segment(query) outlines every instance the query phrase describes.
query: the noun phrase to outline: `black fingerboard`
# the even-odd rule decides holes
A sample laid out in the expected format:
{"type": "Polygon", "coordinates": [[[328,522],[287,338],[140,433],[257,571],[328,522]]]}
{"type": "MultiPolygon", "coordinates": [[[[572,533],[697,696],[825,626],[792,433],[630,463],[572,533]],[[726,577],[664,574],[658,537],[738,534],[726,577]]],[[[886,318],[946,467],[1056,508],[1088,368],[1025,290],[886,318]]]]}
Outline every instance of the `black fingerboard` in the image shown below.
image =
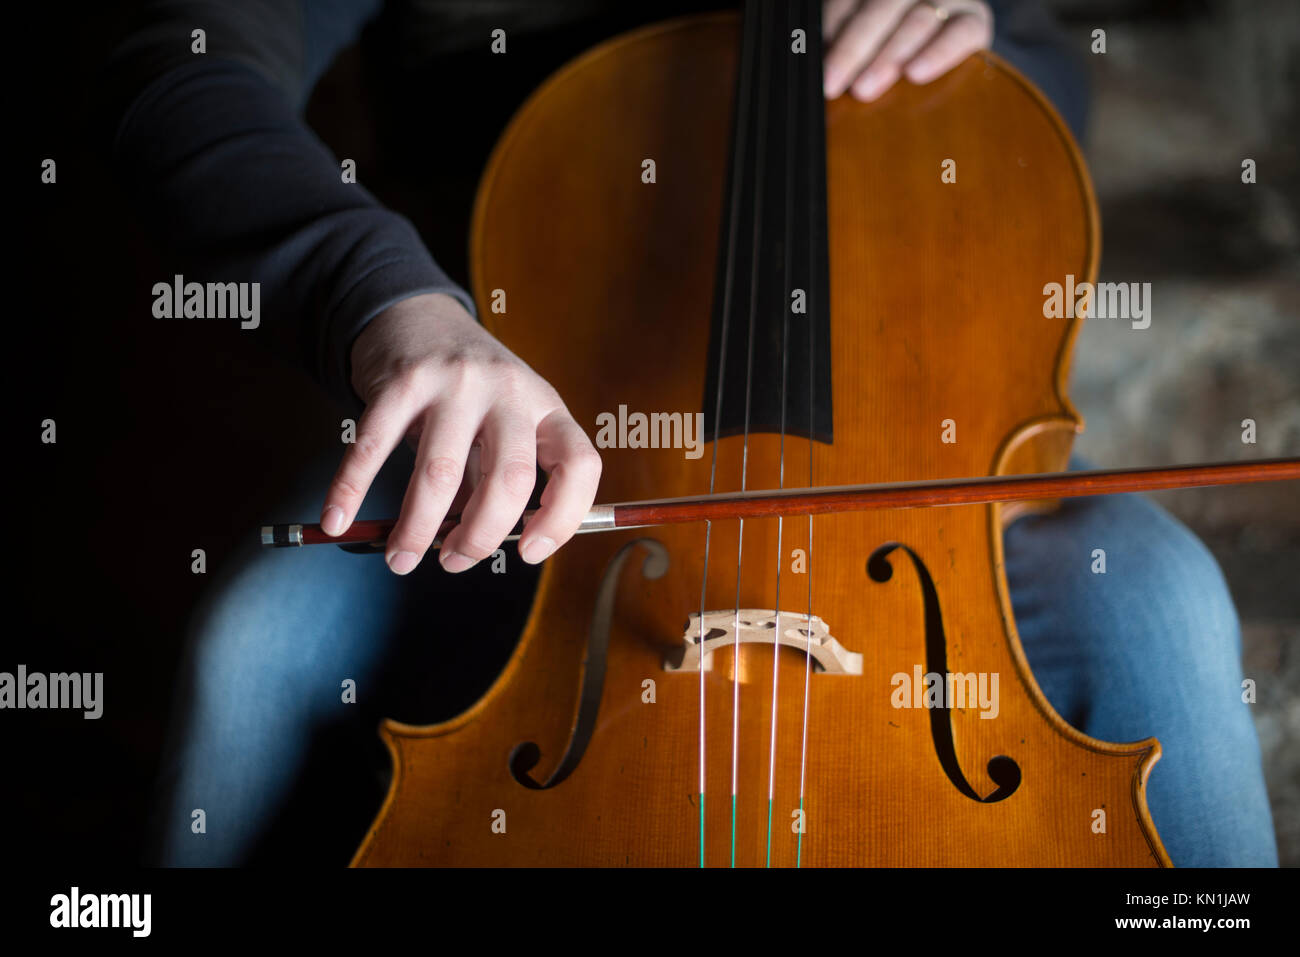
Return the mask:
{"type": "Polygon", "coordinates": [[[707,439],[762,432],[794,434],[830,444],[833,440],[826,200],[825,125],[819,0],[751,0],[744,10],[740,64],[731,137],[731,155],[719,247],[706,384],[703,400],[707,439]],[[793,52],[795,29],[804,31],[805,52],[793,52]],[[803,290],[805,313],[795,313],[794,290],[803,290]]]}

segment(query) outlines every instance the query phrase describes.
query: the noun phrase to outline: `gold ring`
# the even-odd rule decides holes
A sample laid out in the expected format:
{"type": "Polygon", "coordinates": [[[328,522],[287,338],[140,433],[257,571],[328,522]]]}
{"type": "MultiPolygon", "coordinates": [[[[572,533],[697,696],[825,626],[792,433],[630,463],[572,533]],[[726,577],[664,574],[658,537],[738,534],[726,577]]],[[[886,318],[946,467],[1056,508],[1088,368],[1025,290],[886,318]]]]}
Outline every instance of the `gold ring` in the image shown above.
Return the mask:
{"type": "Polygon", "coordinates": [[[940,22],[946,21],[950,17],[950,12],[933,0],[920,0],[920,2],[928,6],[933,10],[940,22]]]}

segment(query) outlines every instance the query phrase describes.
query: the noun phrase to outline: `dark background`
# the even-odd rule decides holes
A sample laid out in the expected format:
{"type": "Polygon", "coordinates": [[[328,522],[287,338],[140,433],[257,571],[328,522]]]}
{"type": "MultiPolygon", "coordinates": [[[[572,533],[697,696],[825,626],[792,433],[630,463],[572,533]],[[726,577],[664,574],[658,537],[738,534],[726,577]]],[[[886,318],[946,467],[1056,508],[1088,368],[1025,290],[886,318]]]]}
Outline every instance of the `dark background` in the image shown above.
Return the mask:
{"type": "MultiPolygon", "coordinates": [[[[268,517],[264,504],[296,483],[301,459],[336,439],[340,414],[298,368],[262,351],[234,324],[155,323],[150,286],[171,273],[119,194],[101,158],[93,112],[96,70],[125,23],[126,3],[45,11],[13,34],[29,64],[9,84],[18,135],[6,151],[30,225],[11,233],[8,283],[20,296],[8,323],[10,407],[15,411],[10,569],[2,670],[105,672],[106,715],[96,722],[68,712],[7,712],[2,716],[4,831],[48,860],[106,864],[136,861],[185,624],[206,580],[190,573],[190,549],[205,547],[211,571],[268,517]],[[39,184],[39,163],[48,156],[58,160],[58,186],[39,184]],[[39,444],[39,422],[57,420],[58,445],[39,444]]],[[[1291,1],[1055,0],[1073,38],[1086,53],[1095,27],[1107,30],[1107,54],[1088,56],[1095,94],[1086,149],[1103,211],[1103,279],[1154,283],[1156,317],[1145,335],[1124,335],[1118,324],[1088,323],[1078,345],[1072,393],[1089,426],[1077,447],[1100,467],[1300,455],[1300,158],[1297,154],[1300,16],[1291,1]],[[1259,423],[1258,446],[1242,446],[1238,422],[1249,416],[1259,423]],[[1259,184],[1240,183],[1240,162],[1248,156],[1258,162],[1259,184]]],[[[437,260],[460,282],[466,279],[465,232],[444,225],[467,217],[478,172],[510,109],[553,67],[609,32],[612,24],[567,31],[548,40],[548,59],[489,80],[485,49],[449,54],[394,81],[397,63],[365,53],[386,27],[342,57],[316,91],[308,118],[338,155],[356,158],[368,188],[417,223],[437,260]]],[[[1223,565],[1243,620],[1246,674],[1259,684],[1255,709],[1283,863],[1300,864],[1300,516],[1293,485],[1167,493],[1160,500],[1204,538],[1223,565]]],[[[674,5],[647,5],[628,19],[672,14],[674,5]]],[[[473,680],[459,691],[466,704],[479,693],[473,680]]]]}

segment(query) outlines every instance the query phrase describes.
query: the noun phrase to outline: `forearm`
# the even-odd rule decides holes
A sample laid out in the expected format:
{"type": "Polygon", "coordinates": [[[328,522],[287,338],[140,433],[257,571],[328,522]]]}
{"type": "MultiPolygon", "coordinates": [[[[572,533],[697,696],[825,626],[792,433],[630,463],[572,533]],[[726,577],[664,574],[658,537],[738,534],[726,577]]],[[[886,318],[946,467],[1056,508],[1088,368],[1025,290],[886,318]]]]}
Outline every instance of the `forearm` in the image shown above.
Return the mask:
{"type": "MultiPolygon", "coordinates": [[[[351,401],[348,356],[353,340],[371,318],[392,303],[422,292],[445,292],[473,305],[432,260],[410,222],[382,206],[360,184],[343,182],[339,161],[305,125],[297,108],[334,52],[328,45],[346,42],[348,23],[305,32],[294,20],[295,3],[260,3],[266,25],[282,32],[274,42],[263,35],[256,46],[232,41],[205,54],[189,53],[189,24],[212,27],[231,15],[223,5],[184,3],[165,5],[165,28],[153,23],[132,37],[115,65],[116,75],[136,84],[153,72],[117,121],[111,157],[131,200],[178,266],[200,281],[260,282],[263,311],[275,339],[294,354],[340,401],[351,401]],[[306,40],[309,33],[317,38],[315,49],[306,40]]],[[[226,20],[212,35],[232,37],[236,27],[226,20]]]]}

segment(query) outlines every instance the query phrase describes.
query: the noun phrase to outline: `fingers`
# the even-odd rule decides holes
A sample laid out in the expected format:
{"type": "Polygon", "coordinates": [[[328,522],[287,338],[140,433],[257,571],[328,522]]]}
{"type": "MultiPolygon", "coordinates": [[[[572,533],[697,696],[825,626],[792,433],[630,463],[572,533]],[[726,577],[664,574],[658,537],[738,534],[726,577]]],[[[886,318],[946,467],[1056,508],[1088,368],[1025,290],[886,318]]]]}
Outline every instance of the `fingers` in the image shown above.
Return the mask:
{"type": "Polygon", "coordinates": [[[826,97],[832,99],[841,95],[862,72],[895,29],[915,0],[875,0],[861,5],[844,24],[825,55],[824,70],[824,88],[826,97]]]}
{"type": "Polygon", "coordinates": [[[451,513],[457,515],[461,513],[473,492],[478,486],[484,477],[482,462],[481,444],[477,442],[471,447],[467,460],[461,487],[452,504],[451,513]]]}
{"type": "Polygon", "coordinates": [[[469,498],[461,515],[459,523],[447,536],[441,547],[439,559],[444,569],[450,572],[464,571],[494,552],[511,532],[526,507],[536,481],[536,431],[532,417],[522,407],[498,406],[485,419],[480,433],[483,477],[469,498]]]}
{"type": "Polygon", "coordinates": [[[520,554],[528,563],[540,562],[569,540],[585,518],[595,499],[601,473],[601,459],[586,434],[562,406],[546,417],[537,427],[537,460],[550,477],[541,497],[540,507],[525,526],[520,542],[520,554]]]}
{"type": "Polygon", "coordinates": [[[892,86],[901,77],[903,65],[943,28],[943,23],[930,6],[921,3],[908,11],[868,65],[851,85],[851,93],[858,99],[870,102],[876,99],[892,86]]]}
{"type": "Polygon", "coordinates": [[[456,408],[453,415],[445,405],[442,410],[435,409],[427,414],[414,469],[410,478],[397,523],[389,535],[386,548],[386,560],[393,573],[405,575],[415,568],[428,550],[460,489],[467,459],[478,427],[481,411],[456,408]]]}
{"type": "Polygon", "coordinates": [[[400,386],[380,393],[361,419],[357,442],[348,449],[327,497],[321,523],[332,536],[346,530],[385,459],[403,436],[419,434],[416,460],[397,522],[386,541],[386,560],[393,573],[407,575],[423,560],[448,515],[459,512],[459,521],[442,544],[439,559],[445,571],[461,572],[493,554],[518,523],[533,491],[539,460],[551,477],[536,514],[521,537],[520,555],[531,564],[544,560],[575,533],[593,503],[600,475],[600,459],[587,436],[553,395],[539,397],[522,389],[527,398],[502,400],[501,391],[485,390],[478,399],[463,393],[456,402],[437,404],[413,418],[408,409],[418,406],[400,386]]]}
{"type": "Polygon", "coordinates": [[[992,21],[972,9],[970,13],[963,12],[950,17],[943,29],[906,64],[905,73],[911,82],[919,84],[927,83],[956,66],[977,50],[987,48],[992,40],[992,21]]]}
{"type": "Polygon", "coordinates": [[[914,83],[927,83],[961,63],[971,53],[988,46],[992,40],[992,15],[987,4],[973,0],[864,0],[847,8],[837,0],[832,0],[824,7],[824,21],[829,36],[833,26],[836,31],[825,59],[825,95],[831,99],[849,90],[855,98],[868,102],[877,99],[905,75],[914,83]]]}
{"type": "Polygon", "coordinates": [[[323,506],[320,523],[326,534],[339,535],[352,524],[366,494],[385,461],[404,436],[411,416],[411,405],[407,391],[399,387],[387,390],[365,409],[358,425],[356,441],[347,447],[342,462],[332,481],[323,506]]]}

